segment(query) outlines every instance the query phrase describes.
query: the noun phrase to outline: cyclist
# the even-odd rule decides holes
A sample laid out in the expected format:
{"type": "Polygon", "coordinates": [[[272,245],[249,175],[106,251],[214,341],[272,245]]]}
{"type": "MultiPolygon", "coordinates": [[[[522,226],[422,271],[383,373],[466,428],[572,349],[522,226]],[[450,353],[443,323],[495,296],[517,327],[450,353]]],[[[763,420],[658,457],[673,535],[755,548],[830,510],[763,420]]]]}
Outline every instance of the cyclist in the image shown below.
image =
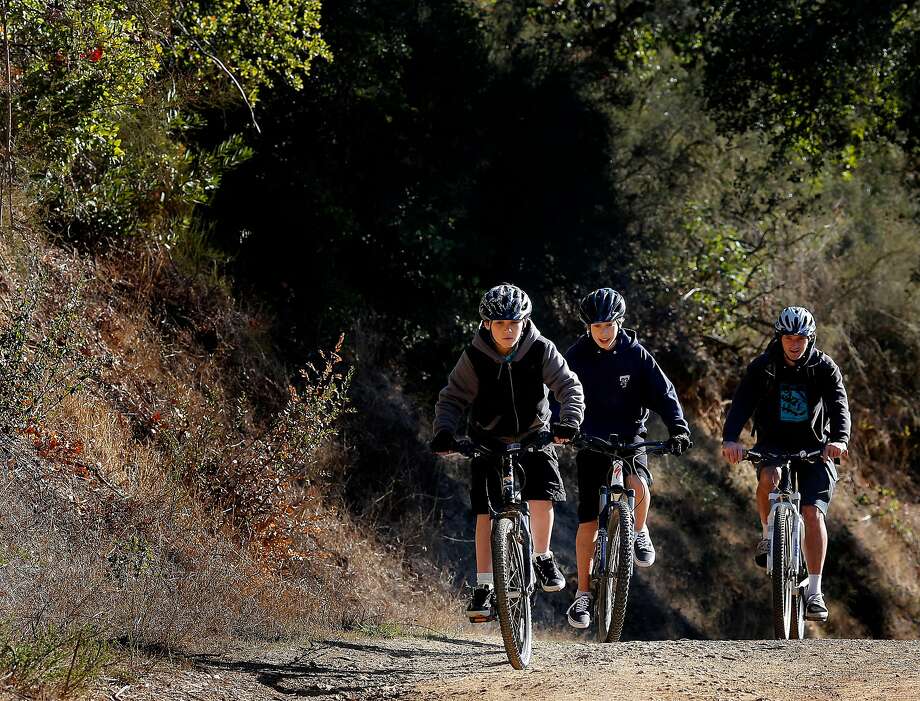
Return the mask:
{"type": "MultiPolygon", "coordinates": [[[[660,415],[669,430],[668,449],[678,456],[692,445],[687,423],[673,385],[652,356],[637,340],[635,332],[622,329],[627,304],[621,294],[610,288],[601,288],[587,295],[580,302],[580,317],[587,330],[564,355],[566,359],[583,384],[586,404],[582,433],[607,440],[612,433],[624,440],[643,441],[650,408],[660,415]]],[[[579,496],[576,553],[578,576],[578,592],[568,611],[569,624],[576,628],[588,628],[591,619],[590,568],[598,526],[598,492],[610,468],[610,458],[585,448],[576,457],[579,496]]],[[[635,563],[641,567],[649,567],[654,563],[656,553],[650,536],[647,522],[653,478],[647,464],[647,456],[639,454],[634,469],[627,465],[626,486],[636,492],[635,523],[635,563]]]]}
{"type": "MultiPolygon", "coordinates": [[[[480,440],[497,439],[505,443],[516,442],[535,432],[550,430],[549,388],[561,406],[559,421],[551,426],[555,443],[566,443],[574,437],[582,420],[584,409],[582,386],[552,342],[542,336],[530,318],[532,305],[528,295],[516,286],[504,282],[486,292],[480,303],[481,324],[470,345],[465,349],[440,394],[435,408],[434,433],[430,446],[434,453],[445,456],[456,448],[455,435],[465,410],[470,407],[469,436],[480,440]]],[[[534,550],[534,568],[543,590],[550,592],[564,589],[565,580],[554,559],[550,544],[554,516],[553,503],[565,500],[565,491],[553,445],[542,450],[521,454],[526,477],[522,495],[529,503],[534,550]]],[[[494,619],[494,596],[490,541],[491,525],[487,494],[499,495],[500,488],[493,458],[482,457],[472,460],[471,505],[476,516],[475,541],[477,576],[467,614],[473,622],[494,619]]]]}
{"type": "MultiPolygon", "coordinates": [[[[733,465],[743,459],[743,447],[739,442],[740,433],[750,417],[754,417],[752,433],[756,436],[755,450],[767,452],[813,451],[824,448],[819,462],[794,461],[806,530],[804,553],[809,574],[805,618],[814,621],[827,621],[828,612],[820,586],[827,547],[826,515],[838,477],[833,460],[845,454],[850,435],[850,418],[847,397],[841,373],[837,365],[816,347],[816,322],[810,311],[803,307],[793,306],[784,308],[775,323],[775,334],[765,352],[750,363],[736,391],[724,425],[722,455],[733,465]]],[[[760,463],[757,468],[757,503],[763,535],[756,549],[755,561],[760,566],[766,567],[769,548],[767,524],[770,509],[769,494],[779,485],[779,468],[760,463]]]]}

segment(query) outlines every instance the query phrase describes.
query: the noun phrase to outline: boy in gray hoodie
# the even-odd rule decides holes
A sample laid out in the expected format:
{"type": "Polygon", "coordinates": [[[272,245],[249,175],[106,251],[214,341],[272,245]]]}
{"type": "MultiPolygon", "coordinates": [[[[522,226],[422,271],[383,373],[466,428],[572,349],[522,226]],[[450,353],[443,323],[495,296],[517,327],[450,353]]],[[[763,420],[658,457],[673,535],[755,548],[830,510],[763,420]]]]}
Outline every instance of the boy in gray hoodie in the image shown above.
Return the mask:
{"type": "MultiPolygon", "coordinates": [[[[517,442],[535,432],[550,430],[549,389],[560,404],[559,421],[551,426],[555,443],[566,443],[574,437],[582,420],[584,409],[582,386],[552,342],[541,335],[530,319],[532,307],[529,297],[518,287],[506,283],[488,290],[480,304],[481,327],[450,374],[447,386],[441,391],[435,408],[434,435],[430,448],[438,455],[446,455],[456,450],[455,434],[465,411],[470,408],[469,433],[474,438],[517,442]]],[[[534,548],[534,567],[544,592],[564,589],[565,581],[554,560],[550,547],[554,502],[565,500],[565,492],[553,446],[522,454],[521,461],[527,477],[522,496],[529,504],[534,548]]],[[[498,479],[489,456],[472,460],[471,504],[476,515],[476,550],[477,584],[466,612],[471,621],[491,620],[495,616],[490,541],[491,527],[487,494],[487,481],[498,479]]],[[[499,494],[499,489],[489,488],[490,493],[499,494]]]]}

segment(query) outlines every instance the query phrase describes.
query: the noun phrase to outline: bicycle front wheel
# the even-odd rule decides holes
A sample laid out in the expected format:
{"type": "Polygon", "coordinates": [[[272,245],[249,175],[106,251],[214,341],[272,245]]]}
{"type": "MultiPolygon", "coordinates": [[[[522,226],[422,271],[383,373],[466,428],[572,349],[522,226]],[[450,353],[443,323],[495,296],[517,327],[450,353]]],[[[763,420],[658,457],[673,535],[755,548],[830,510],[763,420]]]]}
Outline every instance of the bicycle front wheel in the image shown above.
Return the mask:
{"type": "Polygon", "coordinates": [[[772,538],[772,594],[774,635],[776,639],[789,639],[792,615],[793,591],[799,582],[795,581],[797,574],[793,575],[790,561],[792,556],[791,537],[791,526],[785,509],[778,509],[775,514],[772,538]]]}
{"type": "Polygon", "coordinates": [[[597,580],[596,604],[597,610],[597,641],[602,642],[615,642],[620,640],[625,619],[630,581],[633,571],[633,552],[634,528],[632,512],[625,500],[611,502],[606,549],[606,565],[597,580]]]}
{"type": "Polygon", "coordinates": [[[516,669],[524,669],[529,663],[532,651],[531,601],[526,586],[528,579],[525,568],[531,565],[525,561],[524,547],[520,540],[515,520],[509,517],[499,517],[494,521],[491,538],[494,583],[498,616],[504,645],[510,664],[516,669]]]}

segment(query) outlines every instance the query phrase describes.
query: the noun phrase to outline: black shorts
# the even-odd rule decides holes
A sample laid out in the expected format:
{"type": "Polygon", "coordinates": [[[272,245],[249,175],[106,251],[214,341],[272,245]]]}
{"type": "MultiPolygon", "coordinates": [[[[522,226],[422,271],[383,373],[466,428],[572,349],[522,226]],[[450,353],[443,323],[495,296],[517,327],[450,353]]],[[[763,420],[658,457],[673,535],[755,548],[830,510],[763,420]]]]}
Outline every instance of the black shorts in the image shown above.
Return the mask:
{"type": "MultiPolygon", "coordinates": [[[[524,483],[522,489],[522,498],[527,501],[532,500],[547,500],[555,502],[566,501],[566,495],[555,451],[551,445],[532,452],[525,452],[520,455],[520,462],[524,470],[524,483]]],[[[487,490],[495,509],[501,504],[501,490],[498,463],[499,459],[492,456],[484,456],[471,460],[472,474],[470,492],[471,507],[475,514],[489,514],[487,490]]]]}
{"type": "MultiPolygon", "coordinates": [[[[792,467],[796,470],[798,491],[801,495],[801,505],[813,505],[826,515],[835,490],[835,486],[838,479],[838,473],[832,460],[814,462],[810,461],[792,460],[792,467]]],[[[768,464],[760,463],[756,465],[756,473],[759,482],[761,470],[768,464]]]]}
{"type": "MultiPolygon", "coordinates": [[[[578,517],[579,523],[591,522],[598,518],[599,510],[599,489],[605,481],[612,463],[612,459],[601,453],[588,449],[579,451],[576,457],[576,461],[578,481],[578,517]]],[[[634,461],[624,461],[626,473],[642,477],[650,488],[653,483],[653,478],[647,464],[648,456],[643,452],[638,455],[634,461]],[[635,463],[635,470],[632,466],[631,462],[635,463]]]]}

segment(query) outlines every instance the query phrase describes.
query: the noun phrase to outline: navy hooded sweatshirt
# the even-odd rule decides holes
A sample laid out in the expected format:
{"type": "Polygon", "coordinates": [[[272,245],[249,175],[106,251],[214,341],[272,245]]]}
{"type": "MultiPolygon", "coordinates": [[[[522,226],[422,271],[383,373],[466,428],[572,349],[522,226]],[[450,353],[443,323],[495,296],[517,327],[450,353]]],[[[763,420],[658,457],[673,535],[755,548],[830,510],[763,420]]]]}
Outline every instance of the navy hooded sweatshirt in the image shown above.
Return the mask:
{"type": "Polygon", "coordinates": [[[647,434],[646,425],[650,408],[661,417],[671,435],[690,434],[674,387],[650,353],[638,342],[634,331],[621,329],[611,350],[602,350],[588,333],[582,336],[568,349],[564,356],[569,366],[578,376],[583,386],[585,402],[585,414],[581,429],[586,434],[606,439],[613,433],[629,441],[635,436],[647,434]]]}

